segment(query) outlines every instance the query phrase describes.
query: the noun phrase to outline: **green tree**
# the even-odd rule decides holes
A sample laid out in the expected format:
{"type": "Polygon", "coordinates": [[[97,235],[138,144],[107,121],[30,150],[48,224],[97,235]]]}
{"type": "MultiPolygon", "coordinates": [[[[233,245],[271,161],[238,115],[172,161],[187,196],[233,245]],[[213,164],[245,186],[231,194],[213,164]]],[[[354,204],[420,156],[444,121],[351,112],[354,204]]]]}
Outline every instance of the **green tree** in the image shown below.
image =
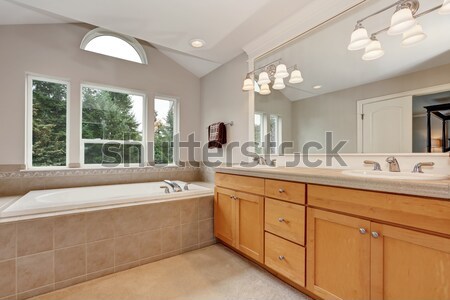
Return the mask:
{"type": "Polygon", "coordinates": [[[157,116],[157,112],[155,110],[155,117],[154,126],[155,130],[154,145],[154,158],[156,164],[166,164],[173,163],[173,147],[174,125],[174,118],[173,103],[170,108],[166,117],[162,120],[158,120],[157,116]]]}
{"type": "Polygon", "coordinates": [[[66,124],[67,86],[63,84],[34,80],[32,88],[33,94],[33,127],[32,156],[33,166],[66,166],[66,124]]]}
{"type": "MultiPolygon", "coordinates": [[[[142,134],[139,130],[140,125],[137,121],[133,112],[133,102],[131,97],[127,94],[89,88],[83,88],[83,98],[82,135],[83,139],[96,139],[107,140],[130,141],[128,140],[138,141],[142,141],[142,134]]],[[[85,163],[96,164],[105,163],[101,144],[86,144],[85,155],[85,163]]],[[[142,146],[128,146],[120,146],[120,151],[122,155],[122,162],[135,163],[139,163],[142,146]]]]}

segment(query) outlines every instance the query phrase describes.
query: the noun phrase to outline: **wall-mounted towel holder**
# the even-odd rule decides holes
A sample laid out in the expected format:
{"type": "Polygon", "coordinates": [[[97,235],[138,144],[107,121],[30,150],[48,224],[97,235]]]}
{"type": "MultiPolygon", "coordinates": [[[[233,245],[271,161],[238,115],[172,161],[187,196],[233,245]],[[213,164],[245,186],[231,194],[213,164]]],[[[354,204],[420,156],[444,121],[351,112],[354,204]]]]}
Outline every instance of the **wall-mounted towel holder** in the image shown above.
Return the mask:
{"type": "MultiPolygon", "coordinates": [[[[234,121],[229,121],[231,122],[224,122],[225,125],[233,126],[234,125],[234,121]]],[[[207,126],[206,128],[208,128],[207,126]]]]}

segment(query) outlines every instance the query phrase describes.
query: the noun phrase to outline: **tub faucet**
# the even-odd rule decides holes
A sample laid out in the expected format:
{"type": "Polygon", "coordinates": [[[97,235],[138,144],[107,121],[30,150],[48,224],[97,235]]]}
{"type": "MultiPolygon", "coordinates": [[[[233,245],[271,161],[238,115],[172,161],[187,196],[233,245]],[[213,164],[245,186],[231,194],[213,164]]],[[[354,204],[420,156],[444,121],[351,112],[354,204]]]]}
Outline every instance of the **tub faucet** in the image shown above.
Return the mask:
{"type": "Polygon", "coordinates": [[[164,184],[165,183],[172,187],[173,192],[182,192],[182,189],[181,188],[176,182],[168,180],[164,180],[164,184]]]}
{"type": "Polygon", "coordinates": [[[391,156],[386,159],[387,164],[388,162],[389,164],[389,171],[392,172],[400,172],[400,169],[399,164],[397,160],[394,156],[391,156]]]}

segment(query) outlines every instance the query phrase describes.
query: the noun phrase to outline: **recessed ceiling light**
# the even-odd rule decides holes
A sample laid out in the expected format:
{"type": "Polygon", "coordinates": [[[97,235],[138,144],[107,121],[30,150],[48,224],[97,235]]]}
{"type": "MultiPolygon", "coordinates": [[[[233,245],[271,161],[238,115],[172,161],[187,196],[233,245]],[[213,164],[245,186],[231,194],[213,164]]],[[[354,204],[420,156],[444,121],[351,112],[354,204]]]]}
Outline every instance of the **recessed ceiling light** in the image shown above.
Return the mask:
{"type": "Polygon", "coordinates": [[[200,39],[194,39],[190,41],[190,45],[194,48],[201,48],[205,45],[205,41],[200,39]]]}
{"type": "Polygon", "coordinates": [[[313,89],[321,89],[322,87],[322,85],[317,85],[313,86],[313,89]]]}

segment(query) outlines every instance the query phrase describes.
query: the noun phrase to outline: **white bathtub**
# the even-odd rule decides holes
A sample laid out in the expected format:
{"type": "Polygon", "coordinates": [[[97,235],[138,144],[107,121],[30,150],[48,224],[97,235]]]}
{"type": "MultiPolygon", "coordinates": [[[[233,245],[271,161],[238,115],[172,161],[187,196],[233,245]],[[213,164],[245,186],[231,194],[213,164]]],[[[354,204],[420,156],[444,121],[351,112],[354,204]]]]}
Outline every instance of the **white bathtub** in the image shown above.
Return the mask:
{"type": "MultiPolygon", "coordinates": [[[[184,199],[200,196],[212,195],[212,189],[193,184],[189,185],[189,191],[173,192],[169,186],[172,193],[168,194],[159,186],[168,186],[162,182],[127,184],[88,187],[47,190],[32,191],[9,205],[0,212],[0,217],[16,217],[34,214],[38,214],[79,209],[139,202],[155,202],[184,199]]],[[[180,181],[175,181],[183,188],[185,183],[180,181]]]]}

